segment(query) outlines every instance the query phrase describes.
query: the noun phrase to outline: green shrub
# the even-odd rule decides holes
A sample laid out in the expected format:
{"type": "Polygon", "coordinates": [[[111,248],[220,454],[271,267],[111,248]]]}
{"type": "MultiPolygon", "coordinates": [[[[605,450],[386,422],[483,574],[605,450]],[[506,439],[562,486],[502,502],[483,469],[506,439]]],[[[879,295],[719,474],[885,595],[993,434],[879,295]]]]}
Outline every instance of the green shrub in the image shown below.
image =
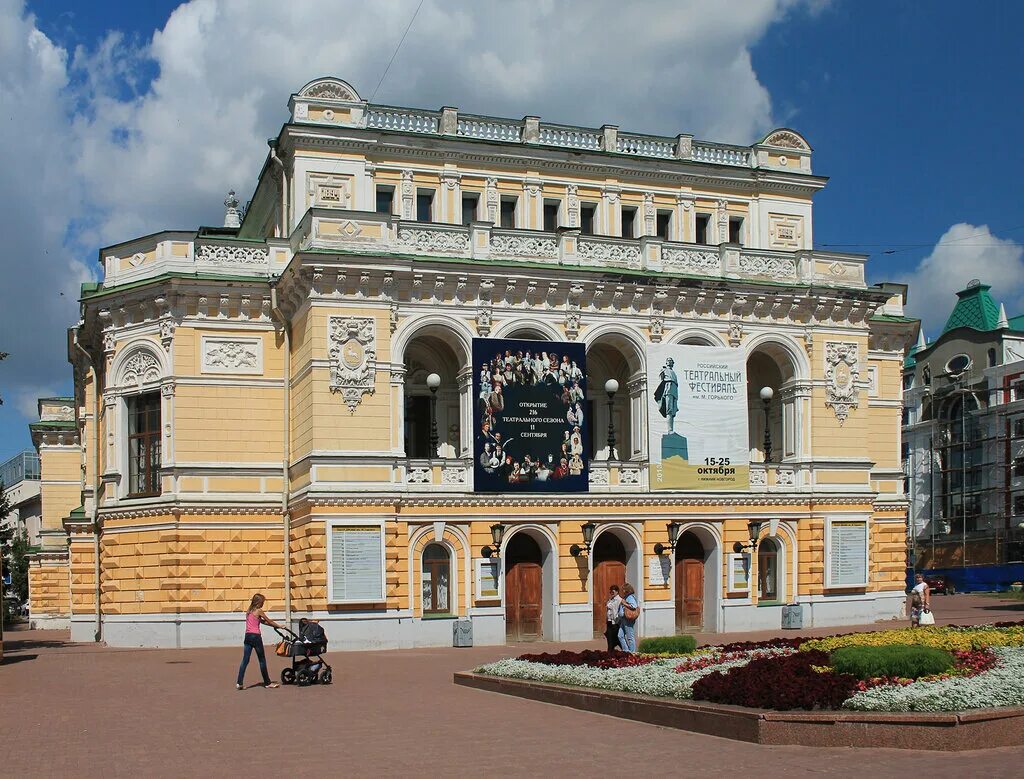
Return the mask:
{"type": "Polygon", "coordinates": [[[912,679],[942,673],[953,667],[954,659],[949,652],[927,646],[894,644],[883,646],[848,646],[834,650],[830,657],[832,667],[836,673],[853,675],[860,679],[868,679],[878,677],[895,677],[912,679]]]}
{"type": "Polygon", "coordinates": [[[679,635],[675,636],[642,638],[637,646],[640,653],[657,654],[688,654],[694,652],[696,648],[696,639],[690,635],[679,635]]]}

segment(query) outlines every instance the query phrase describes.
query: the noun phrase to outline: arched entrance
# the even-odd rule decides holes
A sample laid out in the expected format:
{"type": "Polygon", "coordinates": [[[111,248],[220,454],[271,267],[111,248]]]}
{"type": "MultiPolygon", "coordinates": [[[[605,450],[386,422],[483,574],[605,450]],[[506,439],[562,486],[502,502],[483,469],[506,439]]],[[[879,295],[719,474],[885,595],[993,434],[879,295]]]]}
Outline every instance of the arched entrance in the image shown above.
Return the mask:
{"type": "Polygon", "coordinates": [[[518,532],[510,539],[505,549],[505,595],[506,639],[511,642],[539,640],[544,636],[543,614],[543,554],[537,541],[525,532],[518,532]]]}
{"type": "Polygon", "coordinates": [[[679,538],[676,548],[675,571],[675,617],[677,632],[702,630],[704,626],[705,561],[706,557],[704,546],[694,532],[685,532],[679,538]]]}
{"type": "Polygon", "coordinates": [[[622,541],[613,533],[605,532],[600,535],[595,543],[592,554],[594,564],[592,577],[593,609],[593,628],[595,637],[603,636],[606,628],[606,602],[610,586],[616,585],[621,589],[627,578],[627,553],[622,541]]]}

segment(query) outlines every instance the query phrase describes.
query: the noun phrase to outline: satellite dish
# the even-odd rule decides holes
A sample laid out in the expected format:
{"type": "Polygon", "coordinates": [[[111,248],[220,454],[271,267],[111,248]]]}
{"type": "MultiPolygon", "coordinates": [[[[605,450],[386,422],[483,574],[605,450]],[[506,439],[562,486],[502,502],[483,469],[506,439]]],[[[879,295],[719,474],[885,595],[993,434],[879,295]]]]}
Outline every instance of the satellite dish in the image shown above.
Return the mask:
{"type": "Polygon", "coordinates": [[[980,280],[976,278],[970,280],[967,284],[967,288],[972,288],[980,286],[980,280]]]}

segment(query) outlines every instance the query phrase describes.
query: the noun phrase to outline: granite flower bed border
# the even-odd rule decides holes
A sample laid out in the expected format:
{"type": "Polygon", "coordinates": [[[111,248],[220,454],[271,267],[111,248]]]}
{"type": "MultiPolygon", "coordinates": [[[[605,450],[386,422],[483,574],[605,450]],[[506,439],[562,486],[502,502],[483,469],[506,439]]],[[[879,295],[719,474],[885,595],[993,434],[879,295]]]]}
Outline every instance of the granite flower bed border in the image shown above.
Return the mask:
{"type": "Polygon", "coordinates": [[[925,750],[960,751],[1019,745],[1024,721],[1024,707],[981,709],[963,712],[926,712],[894,713],[848,711],[773,711],[660,697],[506,678],[459,671],[454,676],[455,684],[656,725],[765,745],[784,745],[893,748],[925,750]]]}
{"type": "Polygon", "coordinates": [[[458,684],[686,730],[758,743],[829,746],[877,746],[918,749],[959,750],[1018,744],[1024,712],[1024,623],[1000,623],[986,626],[963,626],[870,634],[845,634],[824,639],[794,639],[771,642],[730,644],[683,657],[634,657],[630,663],[602,652],[525,656],[500,660],[454,677],[458,684]],[[885,645],[894,643],[929,645],[949,651],[958,659],[956,669],[916,680],[880,678],[863,681],[828,670],[828,650],[851,645],[885,645]],[[793,675],[792,684],[759,688],[750,686],[759,678],[773,677],[793,675]]]}

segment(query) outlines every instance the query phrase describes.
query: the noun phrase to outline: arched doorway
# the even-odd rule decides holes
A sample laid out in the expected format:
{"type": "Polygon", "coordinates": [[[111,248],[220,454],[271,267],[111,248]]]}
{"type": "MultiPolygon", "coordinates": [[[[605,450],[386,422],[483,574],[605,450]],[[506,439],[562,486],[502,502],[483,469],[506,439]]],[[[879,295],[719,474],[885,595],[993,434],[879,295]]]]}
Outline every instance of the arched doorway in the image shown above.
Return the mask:
{"type": "Polygon", "coordinates": [[[678,632],[703,630],[704,624],[705,562],[706,557],[704,547],[697,535],[691,532],[685,532],[679,538],[676,548],[675,571],[675,602],[676,628],[678,632]]]}
{"type": "Polygon", "coordinates": [[[595,543],[592,554],[593,564],[592,584],[593,602],[593,628],[595,637],[603,636],[606,628],[606,602],[610,586],[616,585],[621,589],[627,578],[627,553],[622,541],[613,532],[605,532],[600,535],[595,543]]]}
{"type": "Polygon", "coordinates": [[[511,642],[540,640],[544,635],[543,614],[543,554],[537,541],[525,532],[518,532],[510,539],[505,549],[505,595],[506,639],[511,642]]]}

